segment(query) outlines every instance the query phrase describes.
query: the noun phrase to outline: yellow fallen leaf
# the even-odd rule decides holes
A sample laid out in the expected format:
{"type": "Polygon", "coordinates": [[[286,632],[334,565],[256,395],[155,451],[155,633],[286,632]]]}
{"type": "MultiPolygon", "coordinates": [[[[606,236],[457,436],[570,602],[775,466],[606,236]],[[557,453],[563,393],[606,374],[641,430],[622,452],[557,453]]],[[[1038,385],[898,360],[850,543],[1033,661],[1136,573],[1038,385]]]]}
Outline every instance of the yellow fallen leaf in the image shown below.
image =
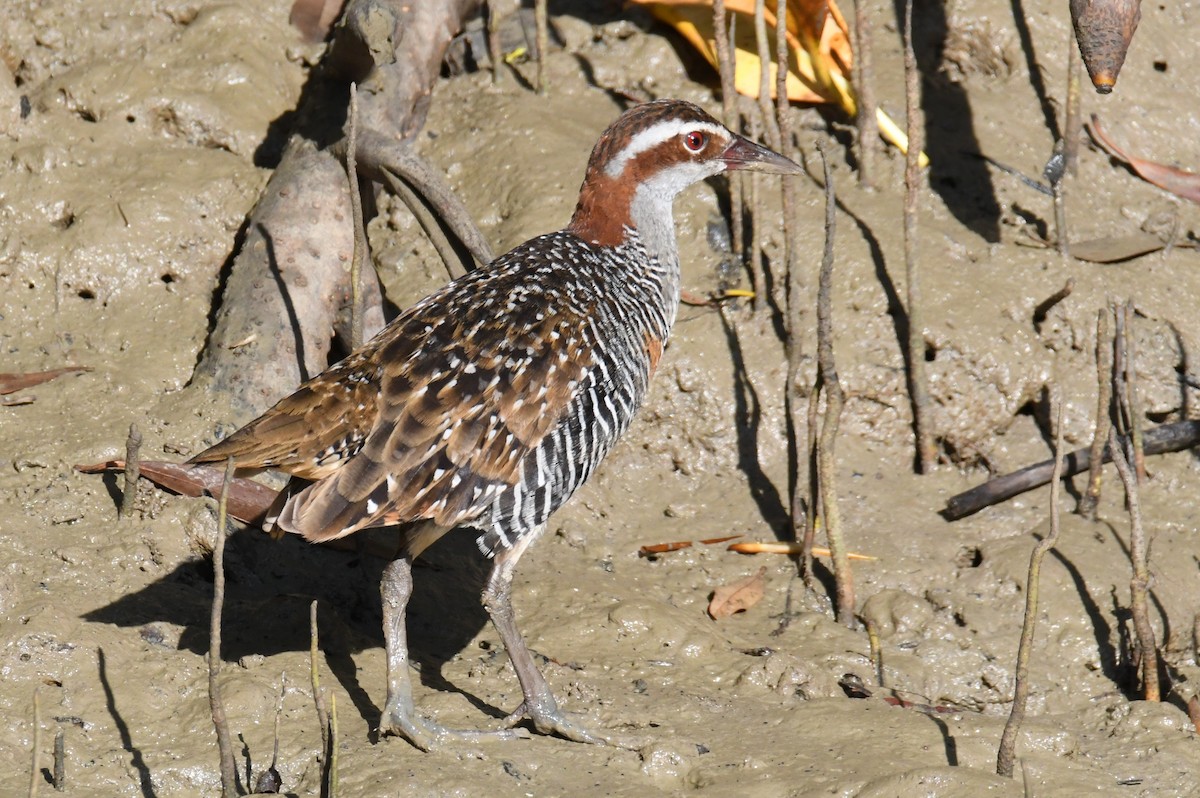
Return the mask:
{"type": "MultiPolygon", "coordinates": [[[[833,0],[787,0],[789,57],[787,91],[789,99],[798,102],[843,104],[842,90],[828,78],[831,71],[846,78],[851,71],[851,50],[846,23],[833,0]]],[[[714,68],[718,67],[713,30],[712,0],[632,0],[647,7],[658,18],[674,28],[698,50],[714,68]]],[[[754,30],[754,0],[726,0],[726,11],[729,16],[737,16],[735,27],[735,82],[738,92],[751,97],[758,97],[760,69],[754,30]]],[[[764,20],[767,26],[770,51],[774,53],[775,0],[765,3],[764,20]]],[[[771,91],[775,89],[775,64],[772,58],[770,83],[771,91]]]]}
{"type": "MultiPolygon", "coordinates": [[[[837,104],[850,118],[857,115],[857,102],[850,80],[853,56],[847,24],[834,0],[786,0],[788,53],[787,97],[792,102],[837,104]]],[[[719,68],[714,35],[712,0],[630,0],[648,8],[654,16],[674,28],[715,68],[719,68]]],[[[734,37],[734,81],[736,90],[746,96],[758,98],[761,79],[761,67],[754,30],[754,0],[725,0],[727,16],[736,17],[734,37]]],[[[907,152],[907,138],[901,127],[878,107],[876,115],[881,137],[907,152]]],[[[769,52],[774,55],[777,0],[766,0],[764,10],[769,52]]],[[[773,56],[768,64],[770,92],[775,95],[777,67],[773,56]]],[[[921,153],[921,166],[928,166],[928,157],[921,153]]]]}
{"type": "Polygon", "coordinates": [[[725,618],[754,606],[762,599],[765,591],[765,576],[766,568],[764,565],[754,574],[736,582],[716,588],[708,609],[709,615],[715,619],[725,618]]]}

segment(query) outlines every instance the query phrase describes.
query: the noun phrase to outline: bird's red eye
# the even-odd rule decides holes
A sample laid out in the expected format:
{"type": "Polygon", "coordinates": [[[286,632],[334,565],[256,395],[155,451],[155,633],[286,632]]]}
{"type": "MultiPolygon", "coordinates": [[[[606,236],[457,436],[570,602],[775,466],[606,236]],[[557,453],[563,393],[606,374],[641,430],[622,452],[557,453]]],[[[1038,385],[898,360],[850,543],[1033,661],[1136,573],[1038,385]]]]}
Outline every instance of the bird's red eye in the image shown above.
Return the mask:
{"type": "Polygon", "coordinates": [[[703,149],[707,141],[707,137],[704,133],[697,131],[692,131],[685,134],[684,139],[685,146],[692,152],[698,152],[703,149]]]}

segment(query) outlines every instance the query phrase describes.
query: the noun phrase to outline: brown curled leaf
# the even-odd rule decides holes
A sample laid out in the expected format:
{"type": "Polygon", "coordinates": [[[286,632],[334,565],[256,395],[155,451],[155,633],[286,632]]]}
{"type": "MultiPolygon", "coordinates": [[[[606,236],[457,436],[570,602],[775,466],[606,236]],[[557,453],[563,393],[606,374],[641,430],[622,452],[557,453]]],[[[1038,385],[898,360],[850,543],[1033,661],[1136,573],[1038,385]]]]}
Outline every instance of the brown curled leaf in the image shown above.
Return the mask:
{"type": "MultiPolygon", "coordinates": [[[[161,487],[184,496],[195,497],[206,495],[220,497],[224,477],[223,470],[204,466],[192,466],[160,461],[141,461],[139,474],[161,487]]],[[[259,524],[279,492],[247,478],[235,477],[231,484],[227,507],[229,515],[244,523],[259,524]]],[[[75,469],[85,474],[124,470],[125,460],[112,460],[89,465],[77,465],[75,469]]]]}
{"type": "Polygon", "coordinates": [[[1117,146],[1101,127],[1098,117],[1092,114],[1088,129],[1093,139],[1112,156],[1128,164],[1139,177],[1148,182],[1180,197],[1196,203],[1200,203],[1200,174],[1190,172],[1134,156],[1117,146]]]}
{"type": "Polygon", "coordinates": [[[90,372],[93,368],[85,366],[70,366],[41,372],[15,373],[0,373],[0,395],[8,394],[44,383],[66,374],[80,372],[90,372]]]}
{"type": "Polygon", "coordinates": [[[736,582],[716,588],[708,608],[708,614],[714,619],[726,618],[748,609],[758,603],[764,597],[766,566],[759,568],[757,572],[736,582]]]}

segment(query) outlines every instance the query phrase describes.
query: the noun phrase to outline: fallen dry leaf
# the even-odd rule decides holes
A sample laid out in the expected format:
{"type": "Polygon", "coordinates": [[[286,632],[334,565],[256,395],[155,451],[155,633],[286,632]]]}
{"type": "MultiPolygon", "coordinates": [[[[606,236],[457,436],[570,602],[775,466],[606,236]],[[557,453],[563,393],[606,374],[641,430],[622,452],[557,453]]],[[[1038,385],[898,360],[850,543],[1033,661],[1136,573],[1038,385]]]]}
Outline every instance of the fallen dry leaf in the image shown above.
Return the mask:
{"type": "Polygon", "coordinates": [[[1156,186],[1195,203],[1200,203],[1200,174],[1190,172],[1134,156],[1117,146],[1109,136],[1104,132],[1096,115],[1092,115],[1088,129],[1093,139],[1111,155],[1128,164],[1138,176],[1156,186]]]}
{"type": "MultiPolygon", "coordinates": [[[[205,466],[196,466],[158,461],[140,461],[139,466],[141,475],[161,487],[184,496],[195,497],[206,495],[220,497],[224,479],[224,469],[205,466]]],[[[230,493],[227,503],[227,510],[230,516],[245,523],[259,524],[279,492],[247,478],[235,477],[230,484],[230,493]]],[[[99,473],[107,471],[124,471],[125,460],[112,460],[89,465],[76,465],[76,470],[85,473],[99,473]]]]}
{"type": "Polygon", "coordinates": [[[0,395],[10,394],[20,390],[44,383],[66,374],[80,372],[90,372],[93,368],[84,366],[70,366],[41,372],[17,373],[0,373],[0,395]]]}
{"type": "Polygon", "coordinates": [[[1069,247],[1070,255],[1079,260],[1096,263],[1114,263],[1138,257],[1163,249],[1166,245],[1158,236],[1144,231],[1122,236],[1105,237],[1078,242],[1071,242],[1069,247]]]}
{"type": "MultiPolygon", "coordinates": [[[[665,543],[643,545],[639,550],[639,556],[651,556],[681,550],[693,546],[693,541],[676,541],[665,543]]],[[[740,535],[732,535],[723,537],[703,539],[698,542],[704,545],[712,545],[724,543],[742,536],[740,535]]]]}
{"type": "Polygon", "coordinates": [[[688,548],[693,545],[693,541],[674,541],[676,542],[643,545],[639,550],[639,555],[646,556],[661,554],[688,548]]]}
{"type": "Polygon", "coordinates": [[[764,597],[766,568],[764,565],[754,574],[736,582],[716,588],[708,608],[709,615],[714,619],[720,619],[748,609],[758,603],[764,597]]]}

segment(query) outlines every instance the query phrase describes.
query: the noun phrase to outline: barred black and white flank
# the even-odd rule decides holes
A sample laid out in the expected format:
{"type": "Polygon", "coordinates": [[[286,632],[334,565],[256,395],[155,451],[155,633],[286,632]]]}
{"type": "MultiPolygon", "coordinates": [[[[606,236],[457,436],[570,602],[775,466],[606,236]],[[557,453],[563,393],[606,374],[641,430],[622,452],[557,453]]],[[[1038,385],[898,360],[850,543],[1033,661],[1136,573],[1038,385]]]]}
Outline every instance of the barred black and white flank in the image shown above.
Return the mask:
{"type": "Polygon", "coordinates": [[[363,348],[304,385],[247,426],[193,459],[195,463],[222,461],[233,455],[239,467],[274,467],[313,482],[283,499],[274,522],[278,529],[320,542],[370,527],[406,524],[404,553],[386,569],[382,588],[389,673],[388,699],[381,727],[428,749],[444,739],[488,734],[446,730],[413,712],[403,614],[411,588],[410,561],[454,526],[478,529],[480,549],[495,562],[483,600],[512,658],[525,698],[522,711],[540,731],[587,742],[612,742],[610,737],[584,728],[562,714],[515,626],[509,595],[513,567],[551,515],[585,482],[630,423],[645,397],[674,320],[679,303],[680,271],[672,214],[674,196],[695,182],[732,168],[796,174],[796,164],[735,134],[690,102],[664,100],[633,107],[604,132],[592,153],[573,218],[566,229],[530,240],[486,266],[456,280],[404,312],[363,348]]]}

